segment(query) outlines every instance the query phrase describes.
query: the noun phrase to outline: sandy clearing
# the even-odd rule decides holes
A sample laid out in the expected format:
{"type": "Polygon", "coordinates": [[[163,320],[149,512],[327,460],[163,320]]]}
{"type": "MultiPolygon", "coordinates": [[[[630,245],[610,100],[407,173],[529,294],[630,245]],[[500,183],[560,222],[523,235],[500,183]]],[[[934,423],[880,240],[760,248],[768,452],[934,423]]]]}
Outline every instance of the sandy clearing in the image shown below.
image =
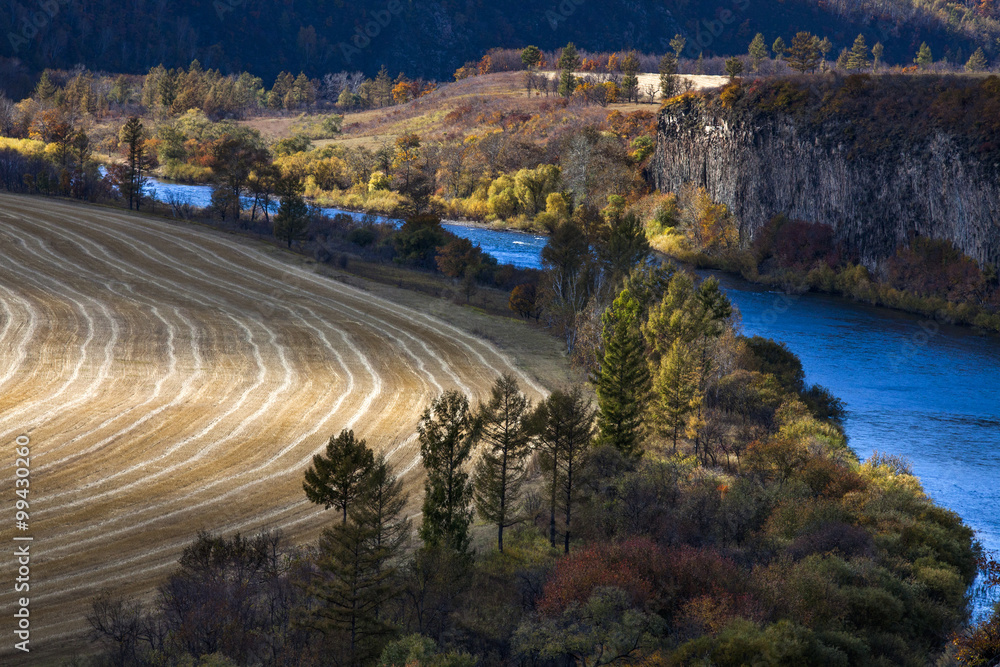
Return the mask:
{"type": "MultiPolygon", "coordinates": [[[[686,82],[690,82],[692,90],[707,90],[721,87],[729,81],[728,77],[723,75],[711,75],[679,74],[678,78],[682,87],[686,82]]],[[[655,91],[654,100],[660,100],[662,96],[659,91],[659,73],[638,73],[637,77],[640,92],[644,95],[648,86],[652,86],[655,91]]],[[[594,72],[574,71],[574,76],[582,78],[591,77],[599,81],[608,80],[609,74],[594,72]]],[[[551,78],[558,78],[559,72],[544,72],[551,78]]],[[[615,74],[616,78],[620,80],[622,74],[615,74]]]]}
{"type": "MultiPolygon", "coordinates": [[[[406,473],[406,488],[419,489],[415,424],[428,400],[445,388],[460,388],[479,400],[499,372],[514,372],[535,400],[548,390],[538,378],[565,364],[558,356],[502,351],[472,331],[492,331],[496,320],[447,303],[379,286],[349,285],[318,274],[295,256],[207,229],[72,203],[2,194],[0,198],[0,236],[6,250],[0,261],[0,438],[9,443],[22,432],[31,437],[32,662],[86,648],[82,637],[88,601],[104,587],[149,596],[199,528],[252,531],[262,527],[282,527],[295,542],[313,539],[330,518],[304,500],[300,478],[311,457],[340,428],[353,427],[406,473]]],[[[504,336],[538,337],[534,348],[555,350],[540,333],[504,321],[504,336]]],[[[1,646],[0,661],[8,665],[24,658],[1,646]]],[[[12,550],[0,554],[0,569],[13,572],[12,550]]],[[[6,447],[5,470],[13,471],[13,447],[6,447]]],[[[5,475],[4,492],[12,495],[13,477],[5,475]]],[[[12,538],[11,516],[3,535],[12,538]]]]}

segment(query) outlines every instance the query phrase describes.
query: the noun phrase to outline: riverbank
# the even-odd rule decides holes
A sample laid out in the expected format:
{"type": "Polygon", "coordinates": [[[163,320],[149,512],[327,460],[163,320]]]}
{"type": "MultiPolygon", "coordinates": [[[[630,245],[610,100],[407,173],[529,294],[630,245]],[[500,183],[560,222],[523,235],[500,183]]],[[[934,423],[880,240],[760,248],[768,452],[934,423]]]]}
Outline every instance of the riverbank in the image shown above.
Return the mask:
{"type": "Polygon", "coordinates": [[[936,323],[967,326],[1000,335],[1000,313],[990,311],[969,302],[958,303],[934,296],[925,296],[898,289],[879,281],[862,265],[851,264],[835,269],[825,265],[805,271],[786,268],[772,274],[759,273],[756,257],[748,250],[733,251],[713,257],[703,252],[679,249],[676,244],[659,243],[655,237],[650,243],[667,258],[701,269],[711,269],[738,277],[750,283],[794,293],[811,292],[840,296],[860,303],[921,316],[936,323]]]}
{"type": "MultiPolygon", "coordinates": [[[[945,323],[975,327],[995,334],[1000,332],[1000,313],[992,313],[974,304],[951,302],[939,297],[927,297],[899,290],[879,282],[861,265],[849,265],[838,270],[824,266],[807,271],[783,270],[774,274],[763,274],[758,271],[756,259],[750,250],[735,251],[718,256],[682,249],[675,243],[657,242],[662,236],[651,237],[652,246],[667,257],[694,267],[722,271],[756,284],[791,292],[810,292],[838,295],[865,304],[919,315],[938,324],[945,323]]],[[[521,268],[541,268],[540,253],[548,238],[545,234],[528,232],[503,224],[457,219],[442,220],[442,226],[459,236],[480,245],[484,252],[493,256],[501,263],[508,263],[521,268]]],[[[167,202],[175,195],[195,206],[206,207],[211,203],[211,186],[206,184],[191,185],[151,179],[158,199],[167,202]]],[[[345,213],[358,220],[370,215],[376,222],[401,223],[400,219],[366,211],[335,208],[321,208],[328,216],[345,213]]]]}

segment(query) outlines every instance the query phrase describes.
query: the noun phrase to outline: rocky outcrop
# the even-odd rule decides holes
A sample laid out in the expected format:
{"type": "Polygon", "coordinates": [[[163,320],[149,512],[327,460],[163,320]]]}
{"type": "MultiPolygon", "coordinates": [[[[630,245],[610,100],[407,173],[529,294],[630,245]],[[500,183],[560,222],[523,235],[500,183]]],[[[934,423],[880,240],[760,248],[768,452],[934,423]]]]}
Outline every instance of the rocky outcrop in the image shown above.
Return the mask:
{"type": "MultiPolygon", "coordinates": [[[[884,127],[886,141],[859,147],[852,123],[841,120],[815,121],[816,115],[726,109],[716,98],[695,97],[668,104],[659,115],[657,149],[649,171],[658,190],[676,192],[688,182],[705,188],[714,199],[727,205],[739,220],[742,240],[747,243],[772,216],[782,212],[790,217],[831,225],[836,235],[868,267],[876,266],[914,235],[950,240],[963,252],[981,263],[1000,264],[1000,168],[969,150],[967,141],[955,134],[936,130],[917,137],[907,136],[907,127],[884,127]]],[[[872,137],[870,123],[865,130],[872,137]]]]}

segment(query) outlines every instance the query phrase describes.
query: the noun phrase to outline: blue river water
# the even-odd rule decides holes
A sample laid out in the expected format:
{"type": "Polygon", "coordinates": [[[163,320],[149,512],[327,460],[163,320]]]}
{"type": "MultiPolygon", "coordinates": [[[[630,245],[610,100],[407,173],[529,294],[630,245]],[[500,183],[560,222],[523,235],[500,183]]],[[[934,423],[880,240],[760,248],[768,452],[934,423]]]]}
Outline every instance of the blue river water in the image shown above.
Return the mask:
{"type": "MultiPolygon", "coordinates": [[[[502,264],[511,264],[520,268],[540,268],[540,253],[546,242],[547,237],[540,235],[492,230],[484,227],[453,222],[444,222],[441,226],[461,237],[466,238],[479,245],[502,264]]],[[[204,185],[187,185],[162,181],[154,178],[149,178],[149,187],[155,198],[161,201],[167,201],[171,198],[200,207],[208,207],[211,202],[211,187],[204,185]]],[[[365,214],[333,208],[321,208],[323,212],[330,216],[342,213],[360,220],[365,214]]],[[[385,217],[375,216],[378,221],[387,221],[385,217]]],[[[253,202],[245,202],[248,207],[253,202]]]]}
{"type": "MultiPolygon", "coordinates": [[[[864,459],[876,450],[907,457],[931,498],[962,515],[987,550],[1000,552],[1000,337],[980,334],[968,328],[941,325],[916,316],[858,304],[839,297],[813,294],[788,295],[720,274],[721,285],[741,313],[743,333],[783,341],[801,358],[808,382],[824,385],[845,402],[848,414],[844,425],[852,448],[864,459]]],[[[445,222],[447,229],[476,243],[499,260],[523,267],[539,267],[545,237],[445,222]]],[[[208,204],[209,187],[155,183],[157,198],[162,199],[172,192],[196,205],[208,204]]],[[[330,215],[341,211],[326,209],[330,215]]]]}

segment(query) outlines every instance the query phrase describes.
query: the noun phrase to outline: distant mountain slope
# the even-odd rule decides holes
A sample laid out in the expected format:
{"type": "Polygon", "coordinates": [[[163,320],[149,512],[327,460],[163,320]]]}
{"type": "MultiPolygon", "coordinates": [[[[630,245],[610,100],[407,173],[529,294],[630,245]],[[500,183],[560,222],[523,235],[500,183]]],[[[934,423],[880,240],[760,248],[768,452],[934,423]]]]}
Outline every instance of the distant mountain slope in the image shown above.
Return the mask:
{"type": "Polygon", "coordinates": [[[230,71],[246,69],[267,79],[282,70],[303,71],[315,76],[331,71],[360,69],[371,75],[384,63],[392,73],[403,71],[412,76],[447,78],[461,64],[496,46],[517,47],[532,43],[552,49],[572,40],[583,49],[664,51],[674,33],[687,35],[689,56],[743,53],[755,32],[763,32],[769,44],[780,34],[787,43],[797,30],[808,30],[831,38],[835,54],[863,31],[870,45],[880,40],[885,46],[887,62],[908,62],[921,42],[928,41],[938,58],[950,52],[952,59],[965,58],[980,44],[994,57],[998,49],[997,0],[968,0],[972,5],[917,0],[723,0],[722,4],[706,0],[544,0],[538,4],[509,0],[479,0],[420,2],[409,0],[179,0],[89,0],[13,0],[0,6],[0,56],[20,59],[28,69],[67,68],[81,63],[93,69],[140,73],[155,65],[178,66],[198,58],[204,66],[230,71]]]}

